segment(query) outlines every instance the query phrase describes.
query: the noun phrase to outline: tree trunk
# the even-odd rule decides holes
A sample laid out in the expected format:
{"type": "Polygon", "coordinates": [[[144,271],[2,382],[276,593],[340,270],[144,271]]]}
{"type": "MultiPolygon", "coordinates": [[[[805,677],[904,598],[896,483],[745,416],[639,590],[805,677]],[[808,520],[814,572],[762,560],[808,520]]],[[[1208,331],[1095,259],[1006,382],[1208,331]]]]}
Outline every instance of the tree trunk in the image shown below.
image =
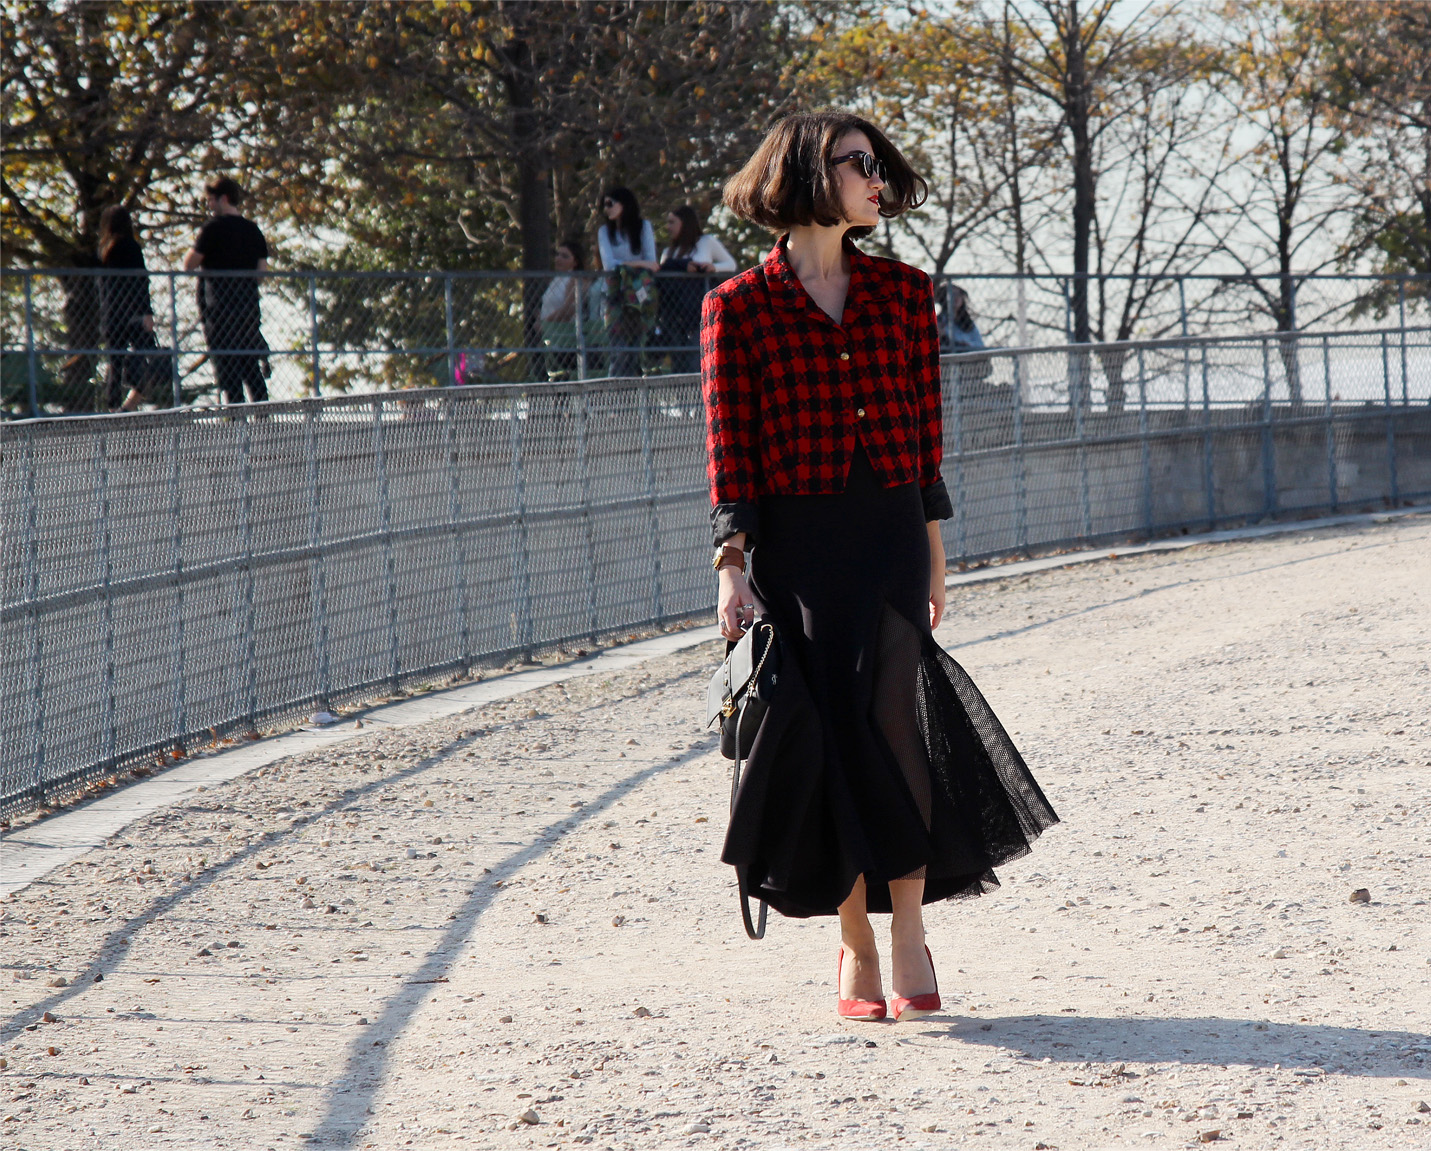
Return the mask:
{"type": "MultiPolygon", "coordinates": [[[[1095,184],[1092,143],[1090,136],[1090,98],[1078,0],[1067,0],[1063,13],[1062,34],[1065,54],[1064,111],[1072,141],[1073,161],[1073,278],[1071,306],[1074,344],[1090,343],[1089,273],[1092,229],[1095,209],[1095,184]]],[[[1091,362],[1087,354],[1073,353],[1069,366],[1069,400],[1072,407],[1087,410],[1091,405],[1091,362]]]]}
{"type": "Polygon", "coordinates": [[[1114,347],[1098,352],[1099,361],[1103,370],[1105,381],[1107,410],[1111,413],[1124,411],[1126,406],[1126,389],[1124,377],[1126,364],[1130,353],[1127,349],[1114,347]]]}
{"type": "MultiPolygon", "coordinates": [[[[551,267],[552,240],[549,167],[536,104],[536,75],[530,43],[525,40],[515,40],[506,49],[506,80],[513,111],[513,135],[517,167],[518,223],[521,237],[523,269],[529,271],[549,271],[551,267]]],[[[523,309],[523,345],[528,348],[540,347],[542,338],[540,317],[541,301],[547,282],[543,276],[524,280],[523,309]]],[[[530,379],[545,379],[544,356],[533,352],[530,359],[530,379]]]]}
{"type": "Polygon", "coordinates": [[[1074,343],[1090,342],[1091,334],[1089,299],[1089,272],[1092,228],[1095,208],[1095,183],[1093,148],[1090,136],[1090,103],[1078,0],[1068,0],[1064,33],[1067,65],[1065,110],[1073,146],[1073,268],[1074,278],[1072,298],[1074,343]]]}

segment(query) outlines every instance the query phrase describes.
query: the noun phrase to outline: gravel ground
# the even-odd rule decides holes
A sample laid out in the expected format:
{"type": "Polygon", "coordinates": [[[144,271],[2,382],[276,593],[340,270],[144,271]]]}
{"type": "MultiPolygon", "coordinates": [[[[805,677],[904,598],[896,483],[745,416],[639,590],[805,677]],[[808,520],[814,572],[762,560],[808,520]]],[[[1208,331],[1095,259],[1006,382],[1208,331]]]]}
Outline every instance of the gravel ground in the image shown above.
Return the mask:
{"type": "Polygon", "coordinates": [[[1240,1147],[1405,1148],[1431,1141],[1431,944],[1425,787],[1431,752],[1431,523],[1423,518],[1105,562],[957,589],[939,637],[986,690],[1064,819],[982,900],[927,909],[947,1010],[915,1024],[847,1024],[834,1016],[834,923],[774,920],[764,943],[745,941],[720,851],[728,774],[699,718],[713,645],[657,660],[623,677],[574,681],[412,730],[370,733],[333,751],[284,761],[135,824],[103,849],[0,904],[6,1014],[0,1029],[0,1145],[25,1149],[262,1148],[793,1147],[1094,1148],[1219,1142],[1240,1147]]]}

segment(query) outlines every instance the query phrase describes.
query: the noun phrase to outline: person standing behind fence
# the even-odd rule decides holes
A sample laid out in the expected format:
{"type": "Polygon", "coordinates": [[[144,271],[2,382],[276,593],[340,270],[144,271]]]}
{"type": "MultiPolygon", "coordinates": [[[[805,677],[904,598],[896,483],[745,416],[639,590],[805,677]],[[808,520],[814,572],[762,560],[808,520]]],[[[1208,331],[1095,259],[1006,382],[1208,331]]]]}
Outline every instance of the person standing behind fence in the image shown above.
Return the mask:
{"type": "Polygon", "coordinates": [[[578,359],[573,349],[578,348],[577,318],[579,308],[578,277],[571,274],[584,269],[584,253],[578,241],[569,239],[559,245],[554,254],[554,266],[558,274],[552,277],[543,294],[541,305],[541,320],[544,346],[551,349],[562,349],[549,355],[547,363],[548,379],[561,380],[574,378],[578,359]]]}
{"type": "MultiPolygon", "coordinates": [[[[267,347],[260,330],[261,317],[257,276],[226,276],[201,277],[199,288],[200,313],[217,384],[230,405],[244,402],[245,386],[252,403],[268,400],[265,372],[267,347]]],[[[184,261],[184,270],[268,272],[269,249],[260,228],[238,212],[244,194],[235,180],[222,176],[205,187],[208,207],[214,217],[202,227],[184,261]]]]}
{"type": "MultiPolygon", "coordinates": [[[[149,396],[153,367],[151,356],[141,353],[155,348],[153,311],[147,274],[128,274],[99,277],[101,329],[106,347],[110,350],[107,405],[110,410],[132,411],[149,396]]],[[[107,269],[147,269],[142,250],[135,236],[131,213],[123,206],[111,205],[101,212],[98,251],[101,266],[107,269]]]]}
{"type": "Polygon", "coordinates": [[[611,274],[607,292],[607,322],[609,338],[615,349],[610,373],[615,376],[640,375],[640,351],[654,316],[656,301],[654,274],[658,268],[654,232],[649,221],[643,220],[636,197],[627,187],[615,187],[608,190],[602,202],[607,222],[598,231],[598,243],[603,270],[611,274]]]}
{"type": "Polygon", "coordinates": [[[701,299],[711,284],[707,281],[687,279],[676,274],[716,274],[736,271],[735,261],[715,236],[703,232],[696,210],[688,204],[673,209],[667,214],[668,245],[660,256],[659,271],[674,274],[659,283],[658,341],[661,345],[681,349],[671,352],[672,372],[693,373],[699,371],[698,335],[701,299]]]}

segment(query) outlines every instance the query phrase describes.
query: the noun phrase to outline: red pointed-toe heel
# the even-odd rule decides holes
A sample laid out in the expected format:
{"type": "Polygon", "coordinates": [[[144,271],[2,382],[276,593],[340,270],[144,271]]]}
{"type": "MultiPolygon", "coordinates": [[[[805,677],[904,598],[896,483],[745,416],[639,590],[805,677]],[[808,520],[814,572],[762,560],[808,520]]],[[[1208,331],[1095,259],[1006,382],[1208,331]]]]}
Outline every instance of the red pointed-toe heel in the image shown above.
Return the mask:
{"type": "MultiPolygon", "coordinates": [[[[887,1013],[886,1002],[882,999],[877,1001],[837,998],[837,1012],[841,1017],[858,1021],[874,1021],[883,1020],[887,1013]]],[[[837,997],[840,990],[844,950],[842,945],[838,953],[837,968],[837,997]]]]}
{"type": "Polygon", "coordinates": [[[895,1022],[918,1019],[938,1012],[942,1006],[941,999],[938,991],[937,972],[935,972],[932,957],[926,944],[925,950],[930,962],[931,972],[934,976],[935,992],[922,994],[911,997],[895,997],[890,1003],[895,1022]]]}

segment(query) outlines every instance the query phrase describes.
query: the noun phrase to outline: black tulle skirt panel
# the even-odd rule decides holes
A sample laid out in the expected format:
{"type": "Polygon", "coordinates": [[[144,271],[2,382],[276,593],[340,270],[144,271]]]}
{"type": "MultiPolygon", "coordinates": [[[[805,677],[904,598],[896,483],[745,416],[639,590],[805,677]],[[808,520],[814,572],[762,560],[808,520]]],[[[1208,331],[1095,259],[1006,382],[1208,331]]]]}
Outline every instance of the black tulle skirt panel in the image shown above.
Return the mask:
{"type": "Polygon", "coordinates": [[[924,878],[924,902],[983,893],[998,884],[992,868],[1029,852],[1032,840],[1058,819],[1009,737],[968,675],[931,637],[928,619],[929,551],[922,502],[916,485],[883,489],[863,453],[857,451],[844,494],[768,497],[761,501],[761,531],[751,558],[750,580],[759,608],[777,622],[785,649],[780,690],[764,720],[744,770],[722,856],[743,873],[749,891],[788,917],[833,914],[863,873],[870,911],[889,911],[889,880],[924,878]]]}

